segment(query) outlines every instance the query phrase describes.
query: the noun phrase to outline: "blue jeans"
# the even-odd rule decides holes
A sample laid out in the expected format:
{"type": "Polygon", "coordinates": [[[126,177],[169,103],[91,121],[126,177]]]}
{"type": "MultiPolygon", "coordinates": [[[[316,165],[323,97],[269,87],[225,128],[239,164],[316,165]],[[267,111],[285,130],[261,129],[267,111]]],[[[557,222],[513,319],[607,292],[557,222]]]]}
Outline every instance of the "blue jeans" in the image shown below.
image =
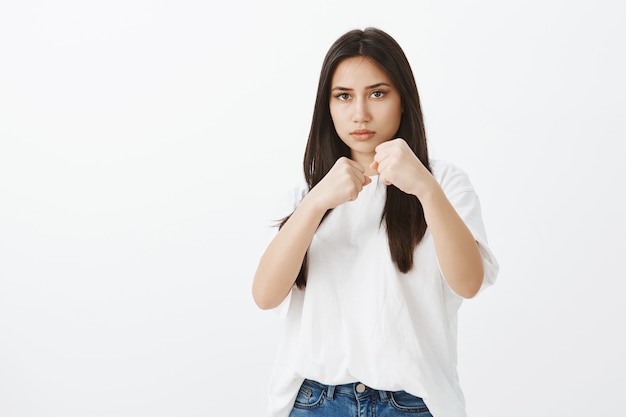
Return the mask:
{"type": "Polygon", "coordinates": [[[305,379],[296,398],[290,417],[409,417],[433,417],[422,399],[402,391],[382,391],[370,388],[360,383],[352,383],[334,386],[325,385],[315,381],[305,379]]]}

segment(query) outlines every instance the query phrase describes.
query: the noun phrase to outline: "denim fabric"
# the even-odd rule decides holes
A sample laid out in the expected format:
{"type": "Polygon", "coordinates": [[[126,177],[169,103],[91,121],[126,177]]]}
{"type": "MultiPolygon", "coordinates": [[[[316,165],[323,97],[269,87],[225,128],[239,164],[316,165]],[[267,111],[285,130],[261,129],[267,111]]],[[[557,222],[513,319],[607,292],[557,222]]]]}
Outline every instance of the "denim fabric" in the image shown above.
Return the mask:
{"type": "Polygon", "coordinates": [[[358,383],[353,383],[334,386],[325,385],[318,382],[306,379],[301,386],[289,417],[405,417],[409,416],[418,417],[433,417],[422,399],[402,391],[382,391],[370,388],[358,383]]]}

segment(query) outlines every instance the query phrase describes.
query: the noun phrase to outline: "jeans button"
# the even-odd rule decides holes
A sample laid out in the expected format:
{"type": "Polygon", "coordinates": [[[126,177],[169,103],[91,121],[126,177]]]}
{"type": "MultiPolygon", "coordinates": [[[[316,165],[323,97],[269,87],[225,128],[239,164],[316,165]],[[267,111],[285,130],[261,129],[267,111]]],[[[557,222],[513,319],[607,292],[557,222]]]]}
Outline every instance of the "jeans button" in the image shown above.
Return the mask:
{"type": "Polygon", "coordinates": [[[365,391],[366,387],[364,384],[360,383],[356,385],[356,391],[359,393],[363,393],[365,391]]]}

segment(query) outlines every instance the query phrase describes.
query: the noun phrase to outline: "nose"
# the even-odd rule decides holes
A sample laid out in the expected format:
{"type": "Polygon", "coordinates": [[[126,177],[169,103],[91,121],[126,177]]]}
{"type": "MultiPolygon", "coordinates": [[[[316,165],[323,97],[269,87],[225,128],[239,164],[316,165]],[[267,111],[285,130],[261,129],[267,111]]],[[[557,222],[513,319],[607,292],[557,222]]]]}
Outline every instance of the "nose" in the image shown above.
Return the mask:
{"type": "Polygon", "coordinates": [[[354,104],[354,108],[353,121],[356,123],[360,123],[370,121],[371,116],[369,111],[369,107],[366,99],[360,98],[355,100],[354,104]]]}

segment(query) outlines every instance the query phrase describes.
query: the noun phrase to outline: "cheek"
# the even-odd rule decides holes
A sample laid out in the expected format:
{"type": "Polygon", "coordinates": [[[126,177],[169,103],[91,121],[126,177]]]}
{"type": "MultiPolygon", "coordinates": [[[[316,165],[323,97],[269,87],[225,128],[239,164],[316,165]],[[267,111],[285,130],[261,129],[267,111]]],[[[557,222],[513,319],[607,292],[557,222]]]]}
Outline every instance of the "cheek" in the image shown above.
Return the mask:
{"type": "Polygon", "coordinates": [[[342,116],[342,112],[340,107],[338,106],[330,105],[329,109],[331,117],[334,121],[337,120],[341,120],[342,116]]]}
{"type": "Polygon", "coordinates": [[[399,128],[401,120],[402,114],[402,113],[400,108],[396,109],[395,108],[389,110],[386,115],[386,120],[388,121],[389,125],[388,125],[390,130],[394,130],[394,134],[395,132],[399,128]]]}
{"type": "Polygon", "coordinates": [[[331,120],[337,131],[338,130],[339,131],[342,125],[345,125],[345,112],[343,112],[339,109],[333,109],[331,106],[330,110],[330,114],[331,120]]]}

